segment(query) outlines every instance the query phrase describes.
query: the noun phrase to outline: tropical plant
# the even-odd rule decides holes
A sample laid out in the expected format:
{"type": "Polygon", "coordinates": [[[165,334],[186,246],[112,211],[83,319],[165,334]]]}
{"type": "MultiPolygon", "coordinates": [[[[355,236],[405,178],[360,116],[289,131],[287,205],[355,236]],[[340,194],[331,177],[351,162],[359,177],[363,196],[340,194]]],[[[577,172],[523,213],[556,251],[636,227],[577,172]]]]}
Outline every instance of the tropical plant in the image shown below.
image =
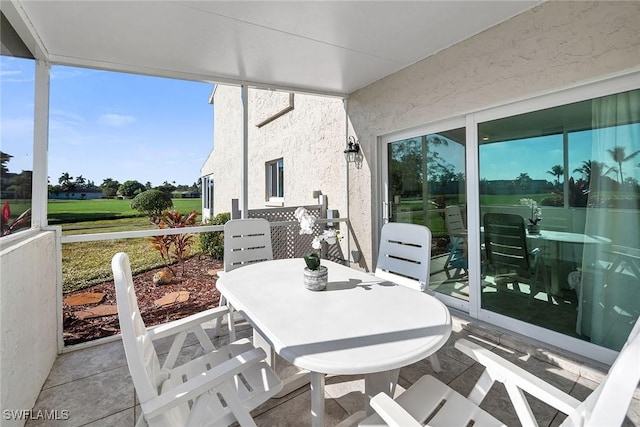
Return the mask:
{"type": "Polygon", "coordinates": [[[620,183],[624,183],[623,173],[621,164],[631,160],[640,154],[640,149],[626,156],[626,147],[620,146],[614,146],[614,149],[607,149],[607,151],[611,156],[614,162],[618,163],[618,174],[620,183]]]}
{"type": "Polygon", "coordinates": [[[610,167],[605,163],[592,160],[587,160],[582,162],[582,166],[580,168],[576,168],[573,172],[577,172],[582,174],[583,178],[588,185],[592,180],[596,180],[611,173],[615,171],[615,167],[610,167]]]}
{"type": "Polygon", "coordinates": [[[555,165],[546,173],[553,175],[556,179],[556,186],[560,186],[560,179],[564,174],[564,168],[560,165],[555,165]]]}
{"type": "Polygon", "coordinates": [[[589,192],[588,183],[582,179],[575,181],[573,177],[571,177],[568,182],[569,194],[569,203],[571,207],[587,207],[589,192]]]}
{"type": "Polygon", "coordinates": [[[528,192],[526,190],[530,187],[532,180],[532,178],[527,174],[529,173],[520,173],[518,177],[514,180],[514,182],[517,186],[518,187],[520,192],[524,193],[528,192]]]}
{"type": "MultiPolygon", "coordinates": [[[[178,234],[159,236],[154,236],[149,239],[153,246],[158,251],[168,267],[175,276],[175,272],[170,265],[176,262],[181,266],[181,275],[184,275],[184,262],[190,254],[195,235],[190,233],[178,234]]],[[[175,228],[183,228],[194,224],[198,213],[194,210],[187,215],[183,215],[176,211],[166,210],[156,220],[156,224],[160,229],[175,228]]]]}
{"type": "Polygon", "coordinates": [[[25,211],[14,220],[10,222],[11,212],[9,202],[5,200],[5,202],[0,219],[0,223],[1,235],[4,236],[9,235],[17,229],[29,224],[31,220],[31,209],[28,209],[25,211]]]}
{"type": "Polygon", "coordinates": [[[160,216],[164,211],[173,207],[173,203],[171,197],[162,191],[156,190],[147,190],[135,196],[131,203],[131,208],[143,213],[153,221],[154,218],[160,216]]]}
{"type": "Polygon", "coordinates": [[[60,185],[62,191],[67,194],[67,198],[69,197],[69,193],[75,188],[75,185],[73,181],[72,182],[73,178],[68,172],[65,172],[59,177],[58,182],[60,185]]]}

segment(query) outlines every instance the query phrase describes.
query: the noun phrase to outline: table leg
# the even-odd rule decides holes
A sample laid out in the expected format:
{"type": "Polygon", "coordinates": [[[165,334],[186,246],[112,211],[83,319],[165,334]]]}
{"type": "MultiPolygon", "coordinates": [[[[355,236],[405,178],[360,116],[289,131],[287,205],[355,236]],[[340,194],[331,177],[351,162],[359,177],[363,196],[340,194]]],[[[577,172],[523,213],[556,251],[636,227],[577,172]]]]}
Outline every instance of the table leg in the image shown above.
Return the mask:
{"type": "Polygon", "coordinates": [[[310,380],[309,375],[309,371],[300,369],[294,372],[293,373],[291,368],[284,377],[278,369],[276,361],[277,355],[269,343],[258,331],[254,329],[253,334],[253,343],[256,348],[262,348],[265,352],[267,356],[265,360],[280,377],[283,381],[283,389],[273,397],[280,398],[308,384],[310,380]]]}
{"type": "Polygon", "coordinates": [[[315,372],[311,372],[311,423],[312,427],[324,427],[324,423],[325,403],[324,398],[325,378],[325,374],[315,372]]]}
{"type": "Polygon", "coordinates": [[[392,395],[395,391],[395,386],[396,386],[399,374],[399,369],[365,375],[365,412],[367,416],[371,415],[374,411],[370,406],[370,399],[379,393],[384,392],[392,397],[392,395]]]}

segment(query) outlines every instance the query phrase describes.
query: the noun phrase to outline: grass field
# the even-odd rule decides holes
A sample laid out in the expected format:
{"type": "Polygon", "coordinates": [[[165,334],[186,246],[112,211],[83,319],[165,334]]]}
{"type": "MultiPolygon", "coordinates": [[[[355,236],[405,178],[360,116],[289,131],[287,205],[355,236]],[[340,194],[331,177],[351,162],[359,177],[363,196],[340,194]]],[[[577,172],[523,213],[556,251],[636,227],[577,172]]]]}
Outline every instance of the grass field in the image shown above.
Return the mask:
{"type": "MultiPolygon", "coordinates": [[[[49,200],[48,205],[48,222],[52,225],[63,225],[64,230],[65,225],[82,222],[97,221],[106,221],[115,219],[145,217],[137,211],[131,208],[131,200],[105,199],[97,199],[95,200],[49,200]]],[[[173,199],[174,209],[182,213],[186,213],[194,210],[201,212],[201,203],[200,199],[173,199]]]]}

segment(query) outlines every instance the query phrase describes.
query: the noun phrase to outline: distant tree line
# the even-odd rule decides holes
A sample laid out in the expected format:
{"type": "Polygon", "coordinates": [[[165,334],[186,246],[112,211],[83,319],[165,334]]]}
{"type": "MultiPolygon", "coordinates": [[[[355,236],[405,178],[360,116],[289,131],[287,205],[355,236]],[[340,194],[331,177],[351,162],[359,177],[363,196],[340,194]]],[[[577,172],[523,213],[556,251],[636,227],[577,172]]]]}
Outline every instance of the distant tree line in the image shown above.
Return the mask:
{"type": "Polygon", "coordinates": [[[0,177],[1,199],[30,199],[32,194],[32,176],[33,172],[29,170],[24,170],[20,173],[11,173],[8,169],[7,164],[13,156],[7,153],[0,151],[0,177]]]}
{"type": "Polygon", "coordinates": [[[164,180],[163,184],[154,187],[149,181],[144,184],[136,180],[127,180],[122,183],[111,178],[104,179],[101,185],[96,186],[94,182],[86,179],[81,174],[74,179],[68,172],[64,172],[58,179],[58,185],[49,185],[49,192],[53,194],[69,194],[75,192],[101,192],[108,198],[120,197],[125,198],[132,198],[148,190],[157,190],[170,196],[174,191],[200,193],[201,179],[191,185],[175,185],[164,180]]]}

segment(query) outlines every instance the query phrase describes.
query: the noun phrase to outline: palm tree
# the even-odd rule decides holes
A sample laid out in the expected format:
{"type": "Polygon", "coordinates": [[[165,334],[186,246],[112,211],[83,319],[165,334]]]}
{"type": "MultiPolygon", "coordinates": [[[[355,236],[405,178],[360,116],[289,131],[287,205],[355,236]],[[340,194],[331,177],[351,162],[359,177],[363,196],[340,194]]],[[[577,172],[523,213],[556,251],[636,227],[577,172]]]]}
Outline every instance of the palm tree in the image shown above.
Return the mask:
{"type": "Polygon", "coordinates": [[[79,175],[75,180],[75,185],[78,187],[82,188],[84,187],[86,183],[86,179],[81,175],[79,175]]]}
{"type": "Polygon", "coordinates": [[[626,162],[633,159],[640,154],[640,150],[634,152],[627,156],[626,153],[626,147],[620,146],[614,146],[614,149],[608,149],[607,151],[611,156],[614,161],[618,164],[618,168],[620,183],[624,183],[622,168],[622,163],[626,162]]]}
{"type": "Polygon", "coordinates": [[[552,169],[546,172],[556,177],[556,186],[559,186],[559,180],[564,174],[564,168],[560,165],[556,165],[551,168],[552,169]]]}
{"type": "Polygon", "coordinates": [[[601,177],[605,176],[614,171],[615,171],[615,167],[608,167],[605,162],[600,162],[592,160],[587,160],[582,162],[584,164],[579,168],[574,169],[573,172],[577,172],[582,174],[585,181],[588,183],[592,181],[592,179],[596,180],[601,177]]]}
{"type": "Polygon", "coordinates": [[[69,173],[67,172],[66,172],[62,174],[58,180],[59,183],[63,192],[67,193],[67,199],[69,196],[70,191],[74,188],[74,184],[72,181],[73,177],[71,177],[69,173]]]}
{"type": "Polygon", "coordinates": [[[520,189],[521,192],[525,192],[525,191],[529,186],[532,180],[528,173],[520,173],[520,175],[514,180],[517,185],[520,189]]]}

